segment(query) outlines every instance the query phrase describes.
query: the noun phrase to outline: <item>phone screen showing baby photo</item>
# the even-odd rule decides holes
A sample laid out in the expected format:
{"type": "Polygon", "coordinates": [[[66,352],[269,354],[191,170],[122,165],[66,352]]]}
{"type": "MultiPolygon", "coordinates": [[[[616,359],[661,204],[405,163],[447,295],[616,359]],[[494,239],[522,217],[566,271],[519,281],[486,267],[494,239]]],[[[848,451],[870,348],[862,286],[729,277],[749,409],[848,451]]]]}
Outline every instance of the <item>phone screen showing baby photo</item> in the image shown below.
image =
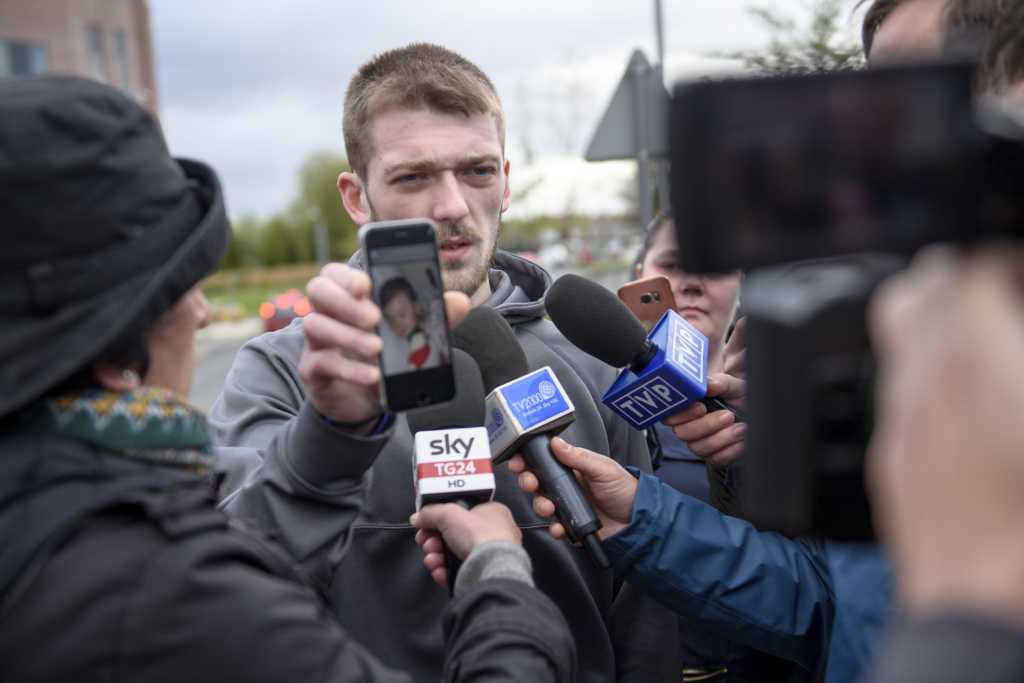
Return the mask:
{"type": "Polygon", "coordinates": [[[454,394],[454,382],[451,369],[451,349],[443,295],[443,285],[437,257],[437,247],[433,232],[406,228],[404,234],[394,235],[376,246],[370,245],[367,253],[375,300],[383,314],[377,330],[382,340],[381,366],[385,397],[389,408],[396,411],[450,400],[454,394]]]}

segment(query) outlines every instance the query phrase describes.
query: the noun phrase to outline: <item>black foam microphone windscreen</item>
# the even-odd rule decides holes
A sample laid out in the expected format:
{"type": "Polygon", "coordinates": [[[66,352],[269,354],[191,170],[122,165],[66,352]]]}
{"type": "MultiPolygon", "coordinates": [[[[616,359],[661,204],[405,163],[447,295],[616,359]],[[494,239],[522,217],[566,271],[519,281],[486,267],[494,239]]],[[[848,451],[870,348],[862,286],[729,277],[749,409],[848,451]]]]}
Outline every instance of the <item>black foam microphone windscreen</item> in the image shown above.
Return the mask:
{"type": "Polygon", "coordinates": [[[545,297],[546,310],[559,331],[573,344],[585,352],[614,367],[623,367],[631,364],[645,349],[647,333],[643,326],[627,306],[610,291],[598,283],[574,274],[566,274],[554,282],[545,297]]]}
{"type": "Polygon", "coordinates": [[[478,365],[483,380],[485,391],[490,392],[496,387],[519,378],[529,372],[529,363],[510,325],[495,309],[485,306],[478,306],[473,308],[452,332],[454,346],[467,352],[478,365]]]}
{"type": "Polygon", "coordinates": [[[451,401],[411,410],[406,413],[410,431],[414,434],[420,431],[460,427],[481,427],[485,421],[485,392],[480,370],[472,357],[464,351],[454,348],[452,354],[452,360],[455,388],[455,396],[451,401]]]}

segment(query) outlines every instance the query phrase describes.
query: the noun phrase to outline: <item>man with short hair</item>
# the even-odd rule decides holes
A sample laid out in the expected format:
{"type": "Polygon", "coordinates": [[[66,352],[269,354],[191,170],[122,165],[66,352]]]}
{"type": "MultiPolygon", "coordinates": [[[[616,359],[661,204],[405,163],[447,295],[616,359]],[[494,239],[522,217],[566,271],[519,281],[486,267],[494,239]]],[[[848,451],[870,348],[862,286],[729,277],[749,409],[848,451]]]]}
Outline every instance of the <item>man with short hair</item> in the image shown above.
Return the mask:
{"type": "MultiPolygon", "coordinates": [[[[425,575],[408,516],[413,512],[412,436],[403,416],[386,413],[379,396],[381,338],[373,331],[382,314],[370,297],[371,286],[357,253],[349,265],[329,264],[306,287],[314,311],[298,324],[253,340],[239,352],[210,418],[218,441],[258,466],[225,504],[230,513],[251,520],[278,537],[330,592],[342,623],[366,646],[424,681],[437,679],[443,653],[440,614],[449,596],[425,575]],[[338,492],[365,480],[368,489],[364,510],[349,529],[334,511],[338,492]],[[338,552],[345,537],[352,539],[344,555],[338,552]]],[[[622,463],[651,471],[644,437],[602,405],[600,395],[614,379],[615,370],[573,348],[544,316],[543,298],[551,278],[538,266],[497,249],[501,215],[510,206],[509,165],[504,153],[505,118],[493,84],[474,64],[441,46],[415,44],[380,54],[359,69],[347,89],[344,118],[345,139],[352,171],[340,174],[338,185],[342,201],[356,223],[403,218],[430,218],[437,224],[443,282],[450,300],[453,290],[467,295],[472,305],[490,305],[511,324],[532,368],[552,366],[576,406],[576,418],[566,435],[600,452],[616,454],[622,463]]],[[[562,609],[578,642],[578,669],[580,681],[661,680],[678,677],[674,616],[607,571],[596,568],[582,550],[552,539],[505,467],[498,468],[496,499],[512,508],[533,563],[536,584],[562,609]]],[[[445,569],[434,566],[434,580],[445,580],[445,569]]]]}

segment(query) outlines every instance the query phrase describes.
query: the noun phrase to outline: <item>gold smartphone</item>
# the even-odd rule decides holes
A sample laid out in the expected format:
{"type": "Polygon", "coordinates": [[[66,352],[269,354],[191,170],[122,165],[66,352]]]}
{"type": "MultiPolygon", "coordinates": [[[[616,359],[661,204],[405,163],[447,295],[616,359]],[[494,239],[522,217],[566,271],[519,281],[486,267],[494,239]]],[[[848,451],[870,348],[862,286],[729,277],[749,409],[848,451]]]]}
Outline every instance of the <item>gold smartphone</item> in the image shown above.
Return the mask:
{"type": "Polygon", "coordinates": [[[675,302],[670,283],[666,277],[658,276],[631,281],[618,288],[618,296],[642,323],[649,331],[667,310],[675,310],[675,302]]]}

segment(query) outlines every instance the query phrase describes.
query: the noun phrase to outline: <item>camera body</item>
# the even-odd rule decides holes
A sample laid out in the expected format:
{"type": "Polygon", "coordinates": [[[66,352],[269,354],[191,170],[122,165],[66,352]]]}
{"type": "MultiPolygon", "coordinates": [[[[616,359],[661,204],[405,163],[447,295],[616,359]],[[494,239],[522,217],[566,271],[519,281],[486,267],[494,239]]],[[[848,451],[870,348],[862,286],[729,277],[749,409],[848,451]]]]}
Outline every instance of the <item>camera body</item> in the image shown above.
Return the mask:
{"type": "Polygon", "coordinates": [[[906,260],[892,255],[862,255],[802,262],[752,272],[745,283],[743,295],[747,325],[748,405],[749,426],[743,488],[740,493],[741,508],[757,525],[790,535],[817,534],[844,540],[863,540],[873,538],[870,510],[863,486],[863,455],[871,430],[874,383],[874,360],[866,329],[865,312],[872,293],[884,279],[904,266],[906,260]]]}
{"type": "Polygon", "coordinates": [[[742,513],[761,528],[851,540],[867,540],[873,537],[864,483],[864,454],[870,437],[873,412],[874,365],[864,316],[873,290],[923,246],[940,241],[965,247],[1021,238],[1024,229],[1024,116],[975,100],[972,64],[936,64],[806,76],[754,77],[676,86],[671,120],[672,200],[683,270],[699,273],[747,271],[741,299],[747,320],[748,434],[740,496],[742,513]]]}

